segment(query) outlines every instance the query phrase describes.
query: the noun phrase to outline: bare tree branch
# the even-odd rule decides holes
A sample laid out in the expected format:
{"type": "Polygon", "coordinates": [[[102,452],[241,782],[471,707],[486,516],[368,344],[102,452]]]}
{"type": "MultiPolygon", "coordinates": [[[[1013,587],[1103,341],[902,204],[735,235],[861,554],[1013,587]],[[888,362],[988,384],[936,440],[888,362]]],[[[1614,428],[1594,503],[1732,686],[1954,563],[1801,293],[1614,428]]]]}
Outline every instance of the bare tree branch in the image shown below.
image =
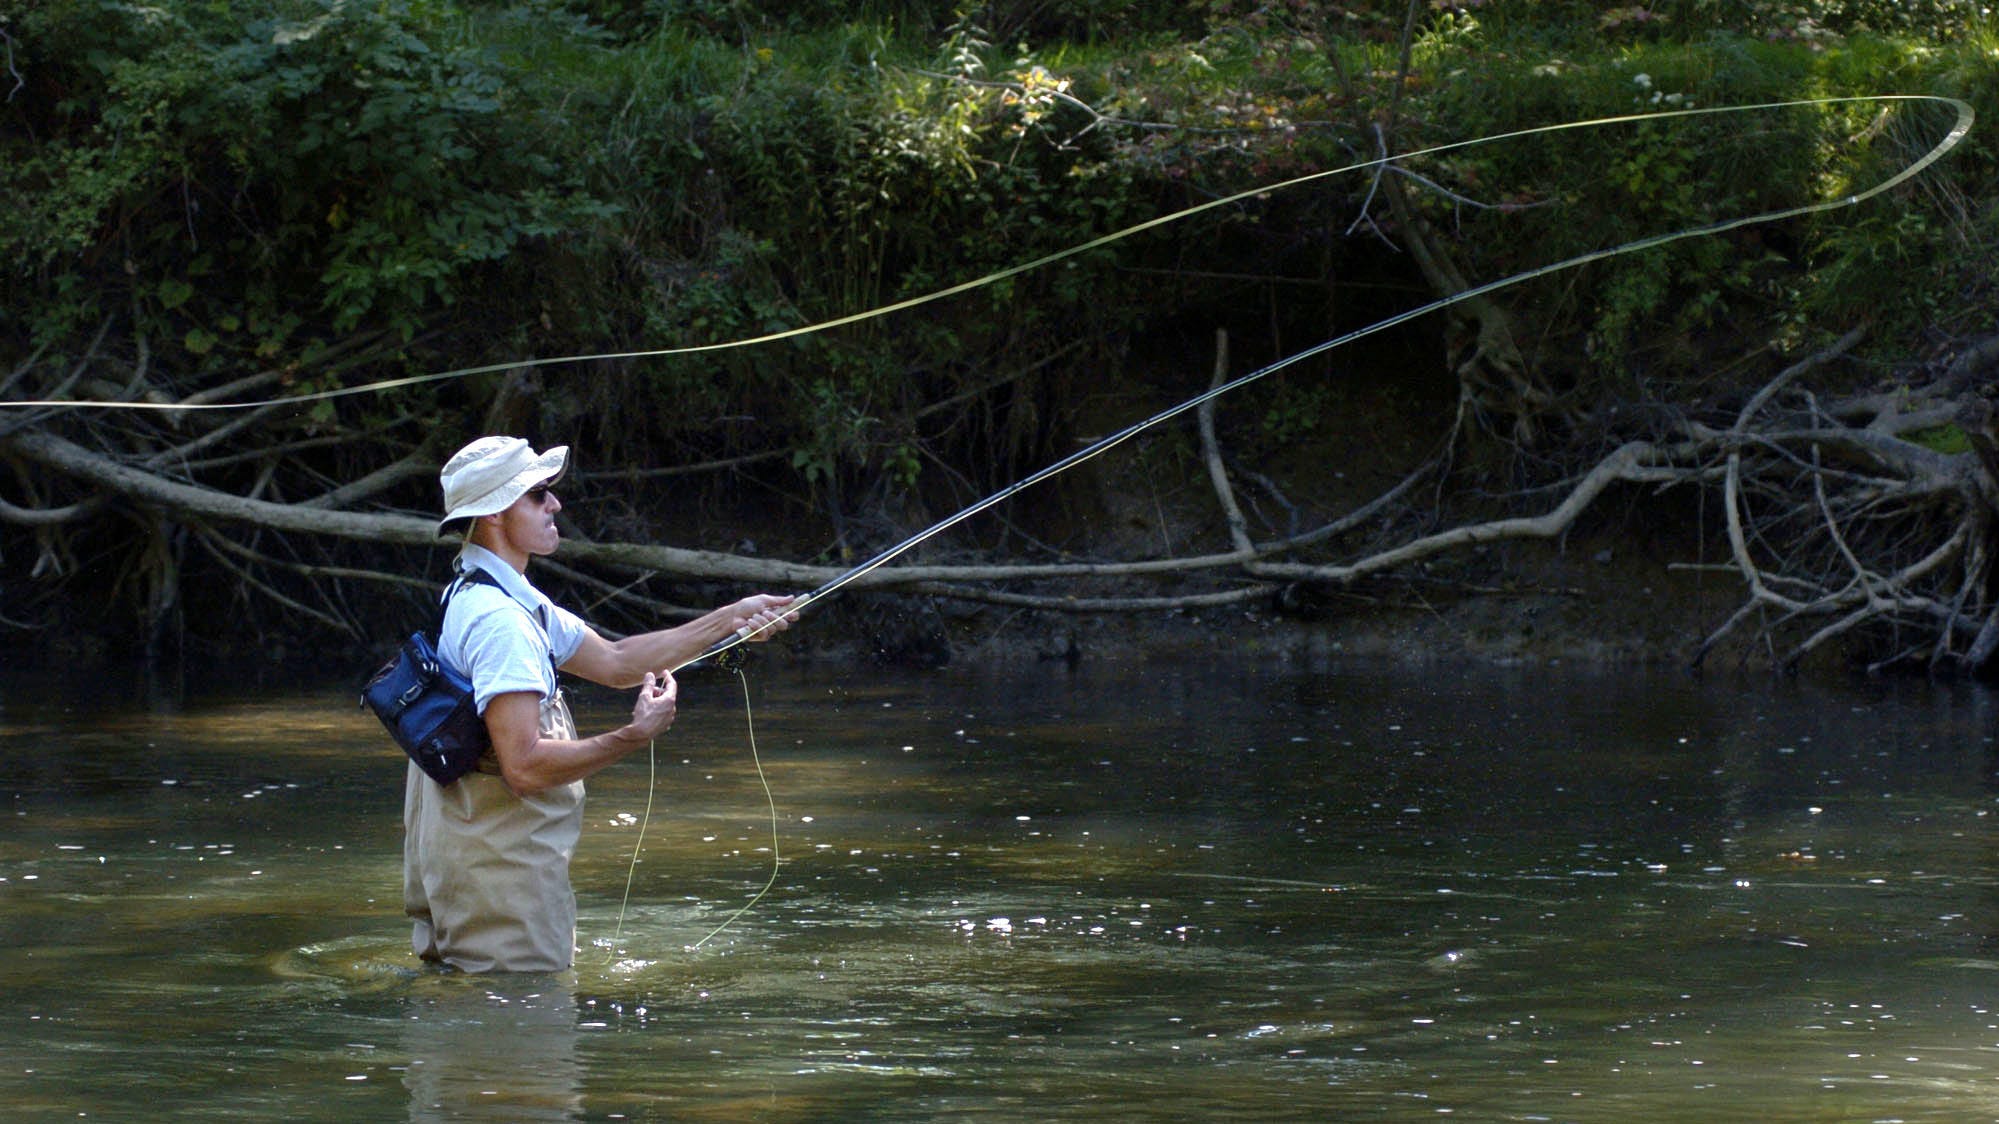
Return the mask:
{"type": "Polygon", "coordinates": [[[1259,574],[1301,580],[1347,583],[1457,548],[1508,539],[1556,537],[1571,528],[1577,517],[1608,488],[1617,482],[1656,482],[1662,478],[1650,469],[1661,454],[1648,442],[1631,442],[1619,448],[1586,474],[1559,506],[1540,516],[1506,519],[1455,528],[1420,538],[1349,564],[1337,565],[1306,565],[1267,563],[1257,568],[1259,574]]]}
{"type": "MultiPolygon", "coordinates": [[[[1282,500],[1278,483],[1227,462],[1212,400],[1199,407],[1197,452],[1227,528],[1228,548],[1203,554],[1026,562],[896,562],[863,572],[850,586],[1046,613],[1124,613],[1250,605],[1300,607],[1288,594],[1323,586],[1350,596],[1361,581],[1394,577],[1413,590],[1425,581],[1418,562],[1491,543],[1567,537],[1616,489],[1694,488],[1721,498],[1726,562],[1678,570],[1728,571],[1742,582],[1741,600],[1690,647],[1695,667],[1726,643],[1767,653],[1776,668],[1835,650],[1977,668],[1999,651],[1999,606],[1986,588],[1999,452],[1984,399],[1907,374],[1824,401],[1807,377],[1845,354],[1863,337],[1859,329],[1774,374],[1742,403],[1676,407],[1646,416],[1642,439],[1606,431],[1605,452],[1564,467],[1550,449],[1525,469],[1558,480],[1524,480],[1493,500],[1506,518],[1476,518],[1447,489],[1472,396],[1464,392],[1436,453],[1350,508],[1289,508],[1321,521],[1307,530],[1258,542],[1232,478],[1254,478],[1282,500]],[[1943,453],[1922,432],[1944,423],[1963,426],[1972,451],[1943,453]],[[1179,583],[1168,592],[1131,592],[1139,580],[1179,583]],[[1438,491],[1422,502],[1417,489],[1433,479],[1438,491]]],[[[67,579],[104,536],[91,528],[110,512],[141,527],[118,526],[127,593],[155,633],[181,619],[182,545],[191,537],[226,570],[243,603],[268,603],[318,627],[350,633],[359,617],[343,603],[348,580],[427,589],[424,579],[301,558],[308,540],[348,540],[378,547],[448,550],[431,517],[363,507],[435,467],[434,449],[399,449],[382,465],[343,482],[301,452],[359,440],[383,446],[408,418],[370,418],[366,430],[304,428],[273,404],[191,427],[157,411],[143,415],[18,412],[0,419],[0,454],[14,470],[0,516],[39,552],[26,580],[67,579]]],[[[645,593],[653,581],[727,582],[790,590],[815,589],[849,572],[841,566],[574,536],[545,568],[599,606],[649,621],[693,612],[645,593]]],[[[109,394],[152,396],[140,352],[134,376],[106,377],[107,324],[84,353],[15,370],[10,384],[43,376],[63,394],[93,379],[109,394]]],[[[1211,388],[1227,379],[1229,337],[1217,332],[1211,388]]],[[[1494,595],[1516,583],[1459,583],[1448,587],[1454,596],[1494,595]]],[[[602,472],[596,478],[636,494],[642,474],[602,472]]]]}
{"type": "Polygon", "coordinates": [[[327,509],[339,509],[351,506],[354,502],[376,494],[413,477],[433,475],[439,467],[431,458],[420,453],[412,453],[402,458],[353,481],[315,497],[300,501],[300,506],[327,509]]]}
{"type": "Polygon", "coordinates": [[[56,508],[24,508],[0,499],[0,521],[16,525],[43,527],[73,523],[92,515],[102,508],[103,500],[96,498],[56,508]]]}
{"type": "MultiPolygon", "coordinates": [[[[1227,478],[1227,472],[1220,455],[1214,427],[1214,399],[1210,398],[1197,408],[1198,427],[1207,468],[1225,518],[1231,541],[1238,552],[1256,553],[1248,534],[1246,521],[1227,478]]],[[[1228,338],[1225,330],[1217,329],[1215,365],[1209,389],[1221,386],[1227,380],[1228,364],[1228,338]]]]}
{"type": "Polygon", "coordinates": [[[211,534],[197,535],[197,541],[222,565],[236,575],[238,579],[264,596],[294,612],[307,616],[335,631],[358,635],[348,622],[304,604],[284,594],[260,579],[253,570],[238,563],[235,555],[242,555],[262,565],[270,565],[272,561],[246,549],[224,537],[211,534]]]}
{"type": "Polygon", "coordinates": [[[8,74],[14,79],[14,86],[9,90],[6,100],[11,101],[25,86],[25,81],[15,65],[14,58],[14,41],[11,35],[6,32],[4,26],[0,26],[0,39],[5,39],[6,49],[6,66],[8,74]]]}

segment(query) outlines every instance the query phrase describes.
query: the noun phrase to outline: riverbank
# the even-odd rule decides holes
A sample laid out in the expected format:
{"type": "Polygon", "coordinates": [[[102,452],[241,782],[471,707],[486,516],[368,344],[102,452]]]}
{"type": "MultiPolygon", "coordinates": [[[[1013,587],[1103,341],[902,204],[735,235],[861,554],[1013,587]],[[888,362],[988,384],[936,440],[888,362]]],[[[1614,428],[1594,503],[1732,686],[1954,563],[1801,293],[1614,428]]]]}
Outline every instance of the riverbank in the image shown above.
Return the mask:
{"type": "Polygon", "coordinates": [[[1284,592],[1256,604],[1233,608],[1015,619],[984,635],[967,627],[952,650],[956,660],[1074,662],[1089,659],[1122,660],[1233,652],[1252,659],[1351,657],[1400,663],[1448,662],[1493,665],[1573,663],[1593,668],[1687,666],[1709,628],[1736,606],[1724,578],[1672,572],[1662,567],[1556,560],[1531,581],[1524,577],[1504,589],[1412,588],[1381,596],[1358,593],[1326,598],[1310,609],[1286,608],[1284,592]]]}
{"type": "MultiPolygon", "coordinates": [[[[860,659],[888,666],[1120,663],[1232,654],[1253,661],[1354,658],[1406,664],[1449,663],[1474,665],[1569,664],[1592,668],[1687,667],[1706,636],[1740,605],[1741,585],[1732,575],[1608,543],[1571,543],[1567,548],[1539,543],[1507,547],[1503,563],[1489,557],[1485,580],[1464,580],[1461,575],[1386,581],[1338,592],[1283,586],[1256,600],[1228,607],[1076,613],[1022,609],[873,593],[828,604],[767,650],[768,658],[804,661],[860,659]]],[[[1756,654],[1724,647],[1708,657],[1710,666],[1755,665],[1756,654]]],[[[1826,660],[1826,672],[1839,675],[1838,662],[1826,660]]]]}

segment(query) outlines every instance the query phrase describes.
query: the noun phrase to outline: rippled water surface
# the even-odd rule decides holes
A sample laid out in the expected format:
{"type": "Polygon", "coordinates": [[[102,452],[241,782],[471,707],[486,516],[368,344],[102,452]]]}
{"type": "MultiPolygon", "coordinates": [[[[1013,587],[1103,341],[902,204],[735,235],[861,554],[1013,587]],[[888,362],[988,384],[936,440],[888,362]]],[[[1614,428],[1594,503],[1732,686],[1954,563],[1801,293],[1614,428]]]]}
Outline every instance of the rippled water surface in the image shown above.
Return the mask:
{"type": "MultiPolygon", "coordinates": [[[[688,680],[677,728],[659,746],[642,861],[630,866],[650,788],[643,756],[596,778],[575,879],[583,907],[578,968],[562,975],[478,979],[417,969],[399,910],[401,760],[346,690],[246,688],[163,693],[39,679],[0,673],[0,1118],[925,1120],[966,1114],[997,1119],[1999,1120],[1999,860],[1995,855],[1991,696],[1976,686],[1841,687],[1522,670],[1149,664],[912,673],[751,666],[755,737],[776,806],[776,825],[752,761],[741,689],[718,673],[688,680]]],[[[617,721],[616,695],[581,696],[586,730],[617,721]]]]}

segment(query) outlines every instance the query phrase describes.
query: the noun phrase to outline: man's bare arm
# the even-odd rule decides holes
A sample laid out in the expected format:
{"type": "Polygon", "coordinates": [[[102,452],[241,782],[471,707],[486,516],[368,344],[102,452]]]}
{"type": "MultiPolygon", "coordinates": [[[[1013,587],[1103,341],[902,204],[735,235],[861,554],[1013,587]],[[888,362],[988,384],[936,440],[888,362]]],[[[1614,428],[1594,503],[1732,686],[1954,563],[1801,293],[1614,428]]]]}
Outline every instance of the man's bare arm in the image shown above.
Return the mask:
{"type": "Polygon", "coordinates": [[[673,723],[677,705],[677,684],[669,675],[656,679],[650,673],[643,675],[631,722],[617,729],[582,739],[571,740],[545,737],[540,734],[540,696],[533,692],[510,692],[493,697],[483,716],[506,782],[515,795],[523,797],[588,777],[646,744],[673,723]]]}

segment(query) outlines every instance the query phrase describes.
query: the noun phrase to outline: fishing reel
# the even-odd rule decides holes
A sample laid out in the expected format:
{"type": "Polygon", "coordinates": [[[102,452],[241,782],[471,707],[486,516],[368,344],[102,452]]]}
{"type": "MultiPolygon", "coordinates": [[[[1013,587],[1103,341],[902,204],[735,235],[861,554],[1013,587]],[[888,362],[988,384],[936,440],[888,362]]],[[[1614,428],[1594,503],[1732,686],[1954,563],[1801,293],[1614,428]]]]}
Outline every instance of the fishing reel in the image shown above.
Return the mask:
{"type": "Polygon", "coordinates": [[[714,662],[717,667],[729,672],[740,673],[746,663],[747,657],[746,646],[738,644],[724,650],[716,655],[714,662]]]}

